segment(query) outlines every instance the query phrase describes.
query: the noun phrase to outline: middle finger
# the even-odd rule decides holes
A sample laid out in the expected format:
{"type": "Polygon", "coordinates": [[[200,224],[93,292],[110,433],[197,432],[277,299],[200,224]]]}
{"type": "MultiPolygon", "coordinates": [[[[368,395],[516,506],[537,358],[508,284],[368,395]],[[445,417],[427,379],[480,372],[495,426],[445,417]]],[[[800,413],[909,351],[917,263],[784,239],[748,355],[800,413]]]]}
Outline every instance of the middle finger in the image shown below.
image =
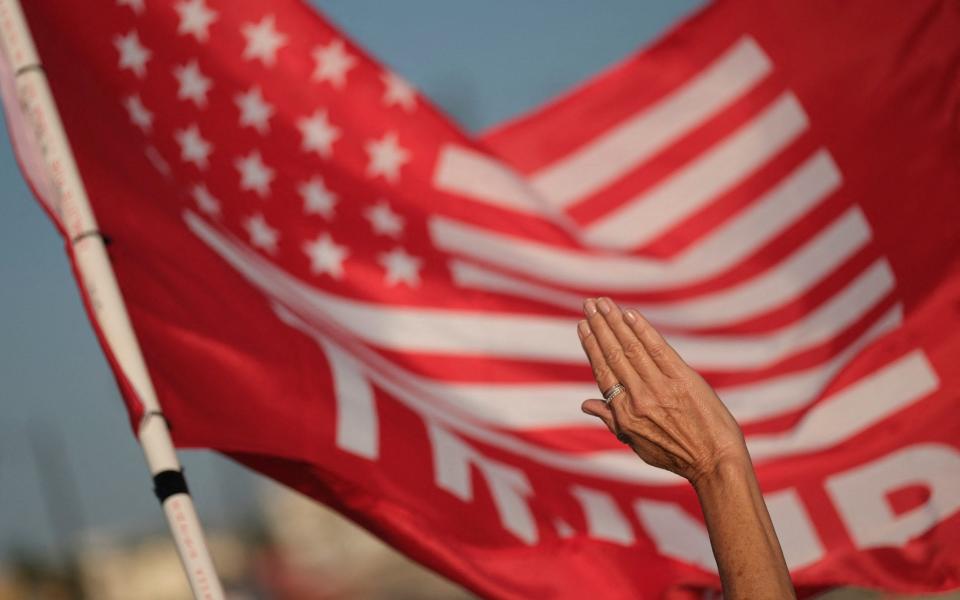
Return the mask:
{"type": "Polygon", "coordinates": [[[662,372],[630,325],[626,322],[623,312],[618,305],[609,298],[605,297],[596,300],[596,306],[613,335],[623,349],[625,357],[635,368],[645,383],[650,384],[657,382],[662,376],[662,372]]]}

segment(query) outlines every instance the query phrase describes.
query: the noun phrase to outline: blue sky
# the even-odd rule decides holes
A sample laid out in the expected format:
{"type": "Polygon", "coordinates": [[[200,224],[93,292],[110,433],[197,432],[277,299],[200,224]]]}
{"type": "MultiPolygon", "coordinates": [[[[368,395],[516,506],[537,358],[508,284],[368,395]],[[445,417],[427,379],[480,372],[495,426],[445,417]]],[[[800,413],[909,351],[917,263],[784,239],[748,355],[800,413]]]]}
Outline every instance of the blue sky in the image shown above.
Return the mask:
{"type": "MultiPolygon", "coordinates": [[[[62,447],[79,492],[78,513],[87,527],[121,533],[163,529],[165,523],[155,502],[140,451],[130,431],[117,391],[82,308],[60,239],[23,182],[2,125],[0,161],[0,385],[0,555],[18,546],[51,552],[56,540],[44,508],[43,485],[57,482],[39,473],[30,441],[49,440],[62,447]]],[[[482,1],[416,0],[389,2],[370,0],[313,0],[343,31],[413,83],[467,129],[478,132],[535,107],[622,58],[704,3],[700,0],[645,1],[629,0],[486,0],[482,1]]],[[[233,522],[255,506],[254,477],[211,452],[181,452],[203,520],[213,526],[233,522]]]]}

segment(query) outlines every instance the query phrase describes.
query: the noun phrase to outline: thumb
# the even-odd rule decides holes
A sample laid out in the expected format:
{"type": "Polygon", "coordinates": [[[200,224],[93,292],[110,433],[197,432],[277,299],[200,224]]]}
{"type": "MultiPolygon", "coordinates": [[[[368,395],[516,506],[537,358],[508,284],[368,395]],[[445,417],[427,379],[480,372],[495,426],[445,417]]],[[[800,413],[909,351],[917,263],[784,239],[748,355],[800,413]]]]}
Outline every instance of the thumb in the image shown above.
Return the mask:
{"type": "Polygon", "coordinates": [[[582,403],[581,408],[584,413],[600,418],[612,433],[616,435],[617,431],[615,425],[612,411],[605,401],[598,399],[588,399],[582,403]]]}

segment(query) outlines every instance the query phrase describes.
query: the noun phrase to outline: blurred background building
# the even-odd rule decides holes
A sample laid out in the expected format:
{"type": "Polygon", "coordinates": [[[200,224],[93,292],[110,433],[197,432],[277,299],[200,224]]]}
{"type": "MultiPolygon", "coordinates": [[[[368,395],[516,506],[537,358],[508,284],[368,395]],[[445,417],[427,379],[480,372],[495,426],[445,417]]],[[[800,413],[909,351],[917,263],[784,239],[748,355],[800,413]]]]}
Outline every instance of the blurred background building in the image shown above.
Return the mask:
{"type": "MultiPolygon", "coordinates": [[[[259,510],[229,529],[209,530],[210,546],[230,600],[470,600],[476,596],[411,561],[340,516],[297,493],[265,480],[258,485],[259,510]]],[[[75,540],[65,562],[56,562],[46,555],[7,556],[8,563],[0,563],[0,600],[46,599],[145,600],[188,600],[192,598],[170,536],[160,527],[154,532],[129,536],[107,534],[96,530],[85,531],[75,540]]],[[[907,597],[845,588],[823,595],[820,600],[870,600],[907,597]]],[[[960,598],[960,593],[938,596],[944,600],[960,598]]]]}
{"type": "MultiPolygon", "coordinates": [[[[259,510],[229,529],[210,529],[209,543],[230,600],[470,600],[476,596],[411,561],[340,516],[297,493],[265,480],[258,485],[259,510]]],[[[147,600],[188,600],[192,598],[170,536],[160,527],[154,532],[129,536],[107,534],[96,530],[85,531],[75,540],[65,561],[55,562],[47,555],[7,556],[8,563],[0,563],[0,600],[44,599],[147,600]]],[[[863,590],[843,589],[823,595],[820,600],[871,600],[883,598],[909,598],[863,590]]],[[[960,593],[938,596],[944,600],[960,598],[960,593]]]]}

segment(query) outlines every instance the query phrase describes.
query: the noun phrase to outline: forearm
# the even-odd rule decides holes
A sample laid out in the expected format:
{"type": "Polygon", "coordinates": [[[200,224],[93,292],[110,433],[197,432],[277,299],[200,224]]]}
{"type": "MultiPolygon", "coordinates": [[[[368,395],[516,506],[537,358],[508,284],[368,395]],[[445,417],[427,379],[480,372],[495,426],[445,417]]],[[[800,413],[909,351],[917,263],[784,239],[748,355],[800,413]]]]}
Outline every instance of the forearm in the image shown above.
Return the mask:
{"type": "Polygon", "coordinates": [[[578,334],[605,400],[586,400],[582,410],[601,418],[610,430],[648,464],[673,471],[692,482],[700,500],[727,599],[767,600],[795,597],[777,537],[764,503],[739,426],[709,384],[682,360],[679,355],[637,310],[622,311],[610,298],[586,299],[583,309],[587,319],[578,323],[578,334]]]}
{"type": "Polygon", "coordinates": [[[730,600],[749,599],[765,600],[795,597],[786,564],[748,455],[745,450],[741,456],[720,462],[711,472],[705,473],[694,484],[703,512],[723,585],[725,598],[730,600]]]}

